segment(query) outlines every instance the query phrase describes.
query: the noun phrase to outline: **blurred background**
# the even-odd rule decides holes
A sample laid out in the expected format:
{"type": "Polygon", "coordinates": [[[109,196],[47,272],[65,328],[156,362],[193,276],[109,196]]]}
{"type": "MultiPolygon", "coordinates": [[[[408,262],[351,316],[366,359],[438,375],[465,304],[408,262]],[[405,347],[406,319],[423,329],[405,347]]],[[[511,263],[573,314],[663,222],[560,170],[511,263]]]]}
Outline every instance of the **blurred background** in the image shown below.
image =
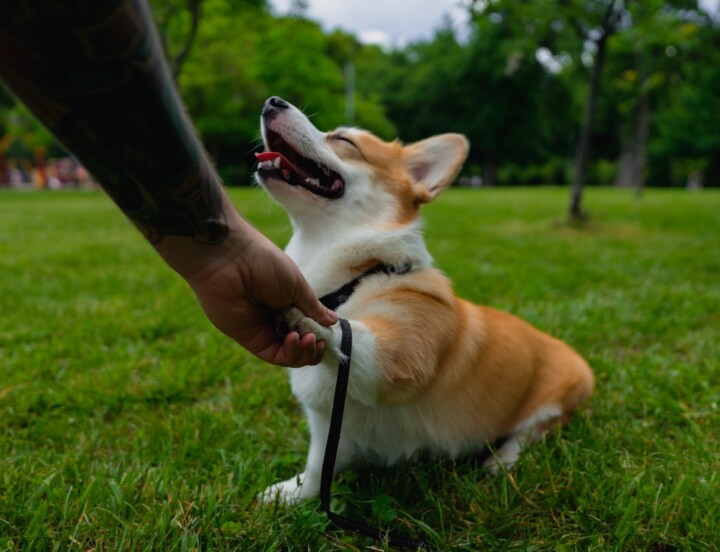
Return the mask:
{"type": "MultiPolygon", "coordinates": [[[[345,124],[367,128],[385,139],[399,138],[407,142],[448,131],[463,132],[473,144],[459,186],[527,185],[609,185],[641,189],[645,186],[702,188],[720,185],[720,19],[717,0],[494,0],[347,0],[150,0],[170,68],[196,126],[228,186],[250,185],[259,136],[258,119],[264,99],[277,94],[302,108],[323,131],[345,124]]],[[[0,187],[93,187],[92,177],[10,95],[0,88],[0,187]]]]}

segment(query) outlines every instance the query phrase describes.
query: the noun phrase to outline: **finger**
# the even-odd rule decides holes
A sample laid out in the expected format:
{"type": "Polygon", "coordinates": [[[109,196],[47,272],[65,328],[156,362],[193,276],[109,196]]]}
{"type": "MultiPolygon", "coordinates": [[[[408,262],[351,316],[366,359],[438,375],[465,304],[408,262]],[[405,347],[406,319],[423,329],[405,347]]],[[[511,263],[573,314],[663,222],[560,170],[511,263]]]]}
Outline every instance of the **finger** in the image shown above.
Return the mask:
{"type": "Polygon", "coordinates": [[[309,284],[305,282],[299,287],[294,304],[298,308],[307,316],[313,319],[317,322],[325,326],[329,326],[335,324],[338,319],[337,314],[323,305],[316,297],[309,284]]]}
{"type": "Polygon", "coordinates": [[[317,355],[317,339],[315,335],[310,333],[301,336],[300,341],[301,354],[297,362],[299,366],[305,366],[313,364],[317,355]]]}
{"type": "Polygon", "coordinates": [[[291,367],[297,367],[302,365],[297,363],[301,360],[302,352],[300,344],[300,335],[296,332],[289,332],[283,341],[279,341],[276,337],[269,343],[259,350],[249,349],[257,357],[266,362],[280,366],[291,367]]]}
{"type": "Polygon", "coordinates": [[[283,344],[274,351],[274,355],[271,362],[278,365],[292,368],[305,366],[313,364],[317,355],[316,338],[314,334],[309,333],[301,337],[297,332],[291,332],[285,338],[283,344]]]}
{"type": "Polygon", "coordinates": [[[301,339],[301,345],[303,352],[302,360],[305,365],[312,365],[317,364],[322,357],[318,358],[318,347],[320,342],[317,341],[317,338],[314,334],[310,333],[302,336],[301,339]]]}
{"type": "Polygon", "coordinates": [[[309,364],[313,365],[318,364],[322,359],[324,355],[325,343],[324,341],[318,341],[316,344],[316,352],[315,359],[309,364]]]}
{"type": "Polygon", "coordinates": [[[294,367],[302,366],[304,352],[301,342],[302,338],[298,332],[289,332],[284,339],[282,347],[278,352],[283,358],[283,362],[281,363],[283,366],[294,367]]]}
{"type": "Polygon", "coordinates": [[[312,343],[303,346],[291,336],[289,342],[278,343],[274,343],[261,351],[252,353],[257,357],[266,362],[280,366],[294,368],[317,364],[322,360],[324,353],[324,342],[314,342],[314,334],[308,334],[312,343]]]}

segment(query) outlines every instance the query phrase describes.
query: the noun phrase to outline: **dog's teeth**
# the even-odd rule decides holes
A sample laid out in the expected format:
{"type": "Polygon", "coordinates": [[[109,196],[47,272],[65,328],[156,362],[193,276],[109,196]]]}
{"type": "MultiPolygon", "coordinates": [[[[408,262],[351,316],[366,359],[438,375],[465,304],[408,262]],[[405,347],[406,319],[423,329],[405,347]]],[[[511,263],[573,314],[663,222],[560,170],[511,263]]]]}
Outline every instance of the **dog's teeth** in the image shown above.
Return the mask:
{"type": "Polygon", "coordinates": [[[320,184],[320,180],[315,178],[311,178],[309,177],[305,179],[306,184],[307,183],[315,186],[319,186],[320,184]]]}
{"type": "Polygon", "coordinates": [[[281,161],[281,157],[277,157],[272,161],[272,165],[276,168],[280,168],[281,161]]]}

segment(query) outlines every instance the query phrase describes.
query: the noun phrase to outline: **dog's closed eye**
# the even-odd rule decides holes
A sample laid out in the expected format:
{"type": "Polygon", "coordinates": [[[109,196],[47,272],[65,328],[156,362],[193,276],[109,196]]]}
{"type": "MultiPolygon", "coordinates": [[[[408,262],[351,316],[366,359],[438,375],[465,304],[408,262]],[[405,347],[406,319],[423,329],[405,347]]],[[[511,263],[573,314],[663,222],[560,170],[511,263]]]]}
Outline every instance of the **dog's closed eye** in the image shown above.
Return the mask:
{"type": "Polygon", "coordinates": [[[331,135],[328,137],[332,140],[345,142],[357,149],[357,145],[351,140],[345,136],[343,135],[337,134],[333,134],[335,135],[331,135]]]}

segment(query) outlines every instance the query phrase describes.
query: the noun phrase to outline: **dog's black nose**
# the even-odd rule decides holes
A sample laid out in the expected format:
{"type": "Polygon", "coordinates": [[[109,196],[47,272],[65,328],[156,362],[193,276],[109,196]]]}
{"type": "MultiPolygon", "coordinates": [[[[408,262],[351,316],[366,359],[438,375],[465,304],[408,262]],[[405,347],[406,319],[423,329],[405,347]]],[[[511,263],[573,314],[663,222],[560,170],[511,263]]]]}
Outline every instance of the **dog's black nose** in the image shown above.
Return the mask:
{"type": "Polygon", "coordinates": [[[262,116],[268,117],[275,114],[279,111],[287,109],[291,106],[281,98],[277,96],[272,96],[266,100],[262,112],[262,116]]]}
{"type": "Polygon", "coordinates": [[[271,96],[265,103],[275,108],[281,109],[285,109],[289,108],[289,104],[281,98],[277,96],[271,96]]]}

